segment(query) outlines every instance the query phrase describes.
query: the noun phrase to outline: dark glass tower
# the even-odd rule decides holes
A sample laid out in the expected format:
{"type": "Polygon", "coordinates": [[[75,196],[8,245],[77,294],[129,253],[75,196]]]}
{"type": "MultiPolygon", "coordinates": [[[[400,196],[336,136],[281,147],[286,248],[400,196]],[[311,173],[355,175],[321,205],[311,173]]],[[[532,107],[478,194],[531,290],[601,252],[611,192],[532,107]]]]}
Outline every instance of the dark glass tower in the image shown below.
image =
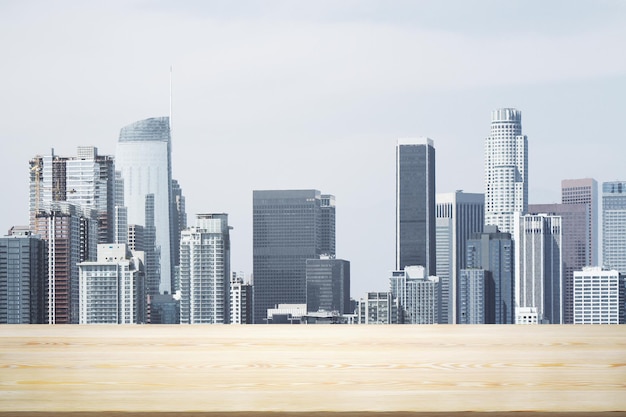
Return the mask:
{"type": "Polygon", "coordinates": [[[427,138],[417,139],[399,140],[396,149],[396,270],[402,270],[407,266],[415,266],[419,265],[424,267],[426,276],[436,275],[436,238],[435,215],[435,151],[432,140],[427,138]]]}
{"type": "Polygon", "coordinates": [[[323,221],[322,216],[323,211],[321,193],[316,190],[255,190],[253,194],[253,260],[254,282],[254,323],[264,323],[268,308],[274,308],[277,303],[306,303],[306,259],[319,259],[321,254],[331,246],[334,251],[334,225],[327,239],[322,238],[323,221]]]}

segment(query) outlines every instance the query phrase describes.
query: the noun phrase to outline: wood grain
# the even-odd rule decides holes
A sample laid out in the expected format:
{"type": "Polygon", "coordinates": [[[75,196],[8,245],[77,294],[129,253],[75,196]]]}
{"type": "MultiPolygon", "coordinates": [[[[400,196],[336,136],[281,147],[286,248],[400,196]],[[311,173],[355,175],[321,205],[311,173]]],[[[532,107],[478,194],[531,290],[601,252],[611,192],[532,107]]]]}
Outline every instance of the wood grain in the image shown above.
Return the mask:
{"type": "Polygon", "coordinates": [[[544,411],[555,412],[626,411],[626,326],[347,326],[343,325],[169,326],[21,326],[0,325],[0,411],[130,411],[134,412],[299,411],[403,411],[420,412],[467,411],[544,411]]]}

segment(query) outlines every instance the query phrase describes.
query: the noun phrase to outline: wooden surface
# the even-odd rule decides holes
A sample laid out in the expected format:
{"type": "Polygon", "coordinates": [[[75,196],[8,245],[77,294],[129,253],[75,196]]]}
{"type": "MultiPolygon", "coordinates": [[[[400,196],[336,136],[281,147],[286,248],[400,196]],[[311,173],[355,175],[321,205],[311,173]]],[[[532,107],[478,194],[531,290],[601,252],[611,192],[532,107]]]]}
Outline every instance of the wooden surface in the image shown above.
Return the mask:
{"type": "Polygon", "coordinates": [[[345,325],[169,326],[24,326],[2,325],[0,329],[0,411],[188,411],[410,411],[414,412],[435,411],[626,411],[626,326],[349,326],[345,325]]]}

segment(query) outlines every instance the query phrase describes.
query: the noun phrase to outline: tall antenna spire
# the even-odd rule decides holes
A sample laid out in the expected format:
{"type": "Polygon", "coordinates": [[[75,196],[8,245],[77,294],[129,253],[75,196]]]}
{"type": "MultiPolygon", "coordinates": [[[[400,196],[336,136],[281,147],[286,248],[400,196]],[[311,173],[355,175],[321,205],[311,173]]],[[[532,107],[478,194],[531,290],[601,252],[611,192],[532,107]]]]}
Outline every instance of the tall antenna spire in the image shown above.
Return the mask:
{"type": "Polygon", "coordinates": [[[169,92],[169,120],[170,136],[171,138],[172,126],[172,76],[172,72],[173,70],[171,65],[170,67],[170,71],[169,92]]]}

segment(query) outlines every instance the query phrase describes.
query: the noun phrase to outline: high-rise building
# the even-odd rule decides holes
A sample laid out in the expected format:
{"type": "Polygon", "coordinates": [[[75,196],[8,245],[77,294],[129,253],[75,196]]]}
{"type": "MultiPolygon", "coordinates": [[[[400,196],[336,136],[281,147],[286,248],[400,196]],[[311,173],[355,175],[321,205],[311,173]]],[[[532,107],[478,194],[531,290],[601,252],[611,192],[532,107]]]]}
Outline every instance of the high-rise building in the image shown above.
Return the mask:
{"type": "Polygon", "coordinates": [[[356,316],[357,314],[357,324],[398,324],[398,309],[391,292],[368,292],[365,298],[360,299],[357,303],[356,316]]]}
{"type": "Polygon", "coordinates": [[[562,220],[560,216],[528,214],[517,218],[516,225],[519,229],[519,240],[515,242],[518,268],[515,274],[515,302],[516,308],[536,308],[539,323],[554,324],[563,324],[563,305],[562,301],[563,287],[562,264],[562,220]]]}
{"type": "Polygon", "coordinates": [[[393,271],[390,280],[391,293],[397,306],[398,314],[398,322],[405,324],[433,324],[437,323],[440,315],[439,300],[439,282],[437,276],[425,276],[425,268],[421,266],[408,266],[400,271],[393,271]]]}
{"type": "Polygon", "coordinates": [[[180,308],[180,322],[186,324],[227,324],[230,317],[229,305],[230,295],[230,238],[227,214],[197,214],[196,225],[183,231],[181,235],[180,266],[180,285],[181,289],[180,308]]]}
{"type": "Polygon", "coordinates": [[[423,266],[427,276],[436,274],[436,243],[435,220],[435,149],[432,140],[427,138],[417,139],[399,139],[396,148],[396,270],[402,270],[407,266],[423,266]]]}
{"type": "Polygon", "coordinates": [[[306,296],[307,312],[314,312],[323,311],[330,312],[337,312],[341,314],[353,314],[350,310],[350,262],[343,260],[324,257],[321,259],[306,259],[306,296]]]}
{"type": "MultiPolygon", "coordinates": [[[[253,258],[254,292],[254,323],[264,323],[267,315],[267,310],[279,304],[306,304],[306,259],[319,259],[324,252],[334,247],[335,236],[333,227],[325,228],[330,235],[326,238],[326,245],[322,236],[322,194],[316,190],[254,190],[253,195],[253,258]]],[[[331,258],[335,253],[328,254],[331,258]]]]}
{"type": "Polygon", "coordinates": [[[331,256],[336,253],[336,238],[335,240],[336,232],[335,228],[336,226],[336,218],[335,197],[332,195],[321,195],[321,253],[331,256]]]}
{"type": "Polygon", "coordinates": [[[604,270],[600,267],[586,267],[581,271],[574,271],[574,324],[626,324],[625,309],[625,294],[624,277],[618,270],[604,270]]]}
{"type": "Polygon", "coordinates": [[[441,298],[439,323],[456,323],[459,272],[466,267],[466,242],[473,234],[482,232],[484,221],[484,195],[457,191],[452,193],[436,194],[436,267],[441,289],[441,298]]]}
{"type": "MultiPolygon", "coordinates": [[[[596,180],[589,178],[583,179],[567,179],[561,181],[562,204],[567,205],[575,205],[584,204],[587,208],[587,229],[586,258],[582,266],[595,266],[599,265],[598,244],[598,230],[599,226],[598,215],[599,211],[598,196],[598,186],[596,180]]],[[[583,225],[577,225],[577,227],[582,229],[583,225]]]]}
{"type": "Polygon", "coordinates": [[[459,324],[495,324],[495,304],[494,300],[495,296],[495,287],[491,272],[484,269],[461,269],[459,279],[459,324]]]}
{"type": "MultiPolygon", "coordinates": [[[[514,253],[514,243],[510,233],[500,233],[497,226],[487,225],[482,233],[476,233],[467,241],[466,258],[466,268],[471,270],[475,269],[489,271],[488,277],[493,281],[493,298],[484,299],[485,307],[488,311],[493,310],[493,324],[515,324],[514,283],[515,276],[514,253]],[[488,304],[493,303],[493,307],[488,304]]],[[[459,299],[467,299],[468,295],[459,290],[459,299]]]]}
{"type": "Polygon", "coordinates": [[[172,238],[171,247],[173,248],[174,260],[174,265],[178,267],[180,255],[179,253],[180,243],[180,233],[187,228],[187,215],[185,209],[185,199],[178,181],[174,179],[172,182],[172,219],[171,234],[172,238]]]}
{"type": "Polygon", "coordinates": [[[485,142],[485,225],[496,225],[501,232],[510,233],[514,232],[514,223],[516,216],[527,212],[528,198],[528,145],[527,136],[522,134],[521,111],[510,108],[495,109],[491,114],[491,126],[490,133],[485,142]]]}
{"type": "Polygon", "coordinates": [[[170,293],[174,266],[174,256],[171,248],[172,198],[171,141],[169,117],[159,117],[142,120],[126,126],[121,129],[115,157],[116,169],[120,171],[124,182],[124,204],[127,208],[128,224],[142,225],[147,227],[146,211],[146,196],[152,193],[154,200],[154,215],[155,241],[159,256],[159,291],[170,293]]]}
{"type": "Polygon", "coordinates": [[[614,181],[602,183],[602,243],[603,265],[606,268],[618,270],[622,274],[626,274],[626,181],[614,181]]]}
{"type": "Polygon", "coordinates": [[[45,323],[45,284],[47,280],[47,257],[46,242],[26,229],[20,231],[11,231],[9,235],[0,239],[0,324],[40,324],[45,323]]]}
{"type": "Polygon", "coordinates": [[[243,273],[232,272],[230,284],[230,324],[252,324],[253,302],[253,288],[251,284],[245,283],[243,273]]]}
{"type": "Polygon", "coordinates": [[[587,204],[532,204],[528,206],[529,213],[534,214],[546,213],[552,215],[560,216],[562,220],[562,240],[563,270],[563,324],[569,324],[573,323],[573,283],[574,271],[581,270],[585,267],[590,260],[589,254],[591,250],[589,239],[589,232],[590,228],[589,219],[589,210],[590,206],[587,204]]]}
{"type": "Polygon", "coordinates": [[[46,204],[55,201],[66,201],[93,211],[97,219],[98,243],[111,243],[115,238],[115,178],[114,161],[112,156],[98,155],[97,148],[92,146],[79,146],[76,157],[61,157],[54,154],[54,149],[49,156],[37,156],[30,161],[31,172],[30,179],[30,227],[34,228],[36,212],[46,204]]]}
{"type": "Polygon", "coordinates": [[[97,260],[79,263],[80,307],[79,320],[80,324],[132,324],[145,323],[145,315],[146,301],[143,269],[142,252],[131,253],[125,244],[98,244],[97,260]]]}

